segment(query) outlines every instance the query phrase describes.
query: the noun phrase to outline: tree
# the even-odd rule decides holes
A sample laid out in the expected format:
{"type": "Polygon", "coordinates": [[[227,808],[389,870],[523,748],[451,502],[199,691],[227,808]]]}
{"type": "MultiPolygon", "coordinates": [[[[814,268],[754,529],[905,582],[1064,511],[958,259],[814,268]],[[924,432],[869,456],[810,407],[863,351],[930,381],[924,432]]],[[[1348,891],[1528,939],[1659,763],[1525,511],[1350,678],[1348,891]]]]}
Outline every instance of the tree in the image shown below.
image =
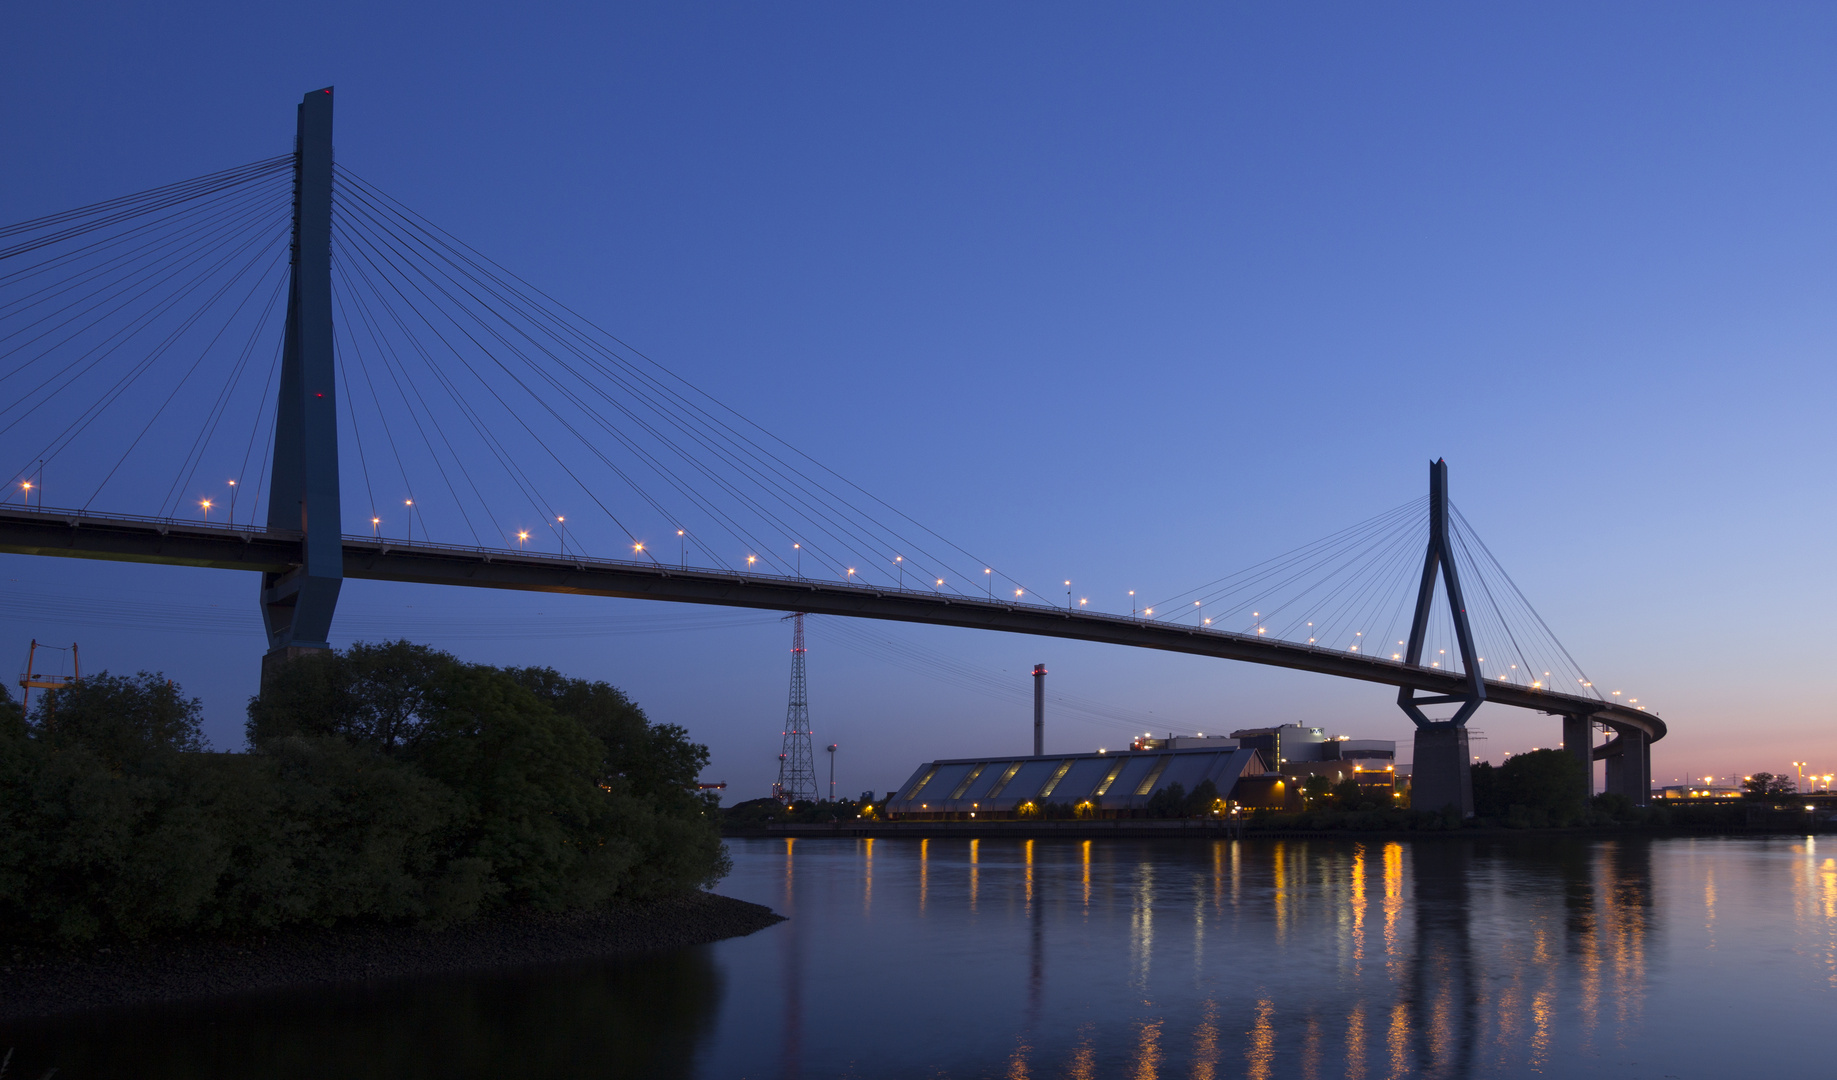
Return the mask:
{"type": "Polygon", "coordinates": [[[718,796],[699,794],[694,786],[709,754],[677,725],[653,724],[623,693],[606,683],[569,678],[549,668],[500,669],[463,663],[449,654],[402,640],[297,660],[278,671],[250,703],[248,733],[252,747],[285,736],[327,736],[419,767],[466,799],[471,821],[457,842],[468,857],[487,859],[507,899],[545,906],[586,904],[606,890],[633,896],[672,891],[716,880],[729,866],[718,832],[718,796]]]}
{"type": "Polygon", "coordinates": [[[687,731],[678,725],[650,723],[644,712],[621,691],[609,684],[566,677],[550,668],[507,669],[506,674],[558,712],[579,722],[605,746],[601,782],[611,785],[622,779],[635,794],[676,803],[687,793],[692,793],[709,757],[707,748],[689,740],[687,731]]]}
{"type": "Polygon", "coordinates": [[[1312,774],[1306,778],[1303,784],[1302,791],[1306,801],[1310,806],[1330,795],[1333,785],[1331,778],[1320,774],[1312,774]]]}
{"type": "Polygon", "coordinates": [[[77,942],[189,931],[368,922],[453,923],[507,902],[557,911],[711,885],[729,866],[708,801],[687,788],[707,755],[676,726],[654,724],[610,685],[468,664],[426,647],[398,641],[297,660],[276,673],[249,707],[250,754],[202,754],[198,703],[161,675],[91,676],[45,695],[26,722],[1,690],[0,694],[0,936],[77,942]]]}
{"type": "Polygon", "coordinates": [[[1151,796],[1146,808],[1148,815],[1153,818],[1171,818],[1187,816],[1187,793],[1183,785],[1176,782],[1165,786],[1151,796]]]}
{"type": "Polygon", "coordinates": [[[1503,818],[1507,809],[1501,800],[1497,769],[1489,762],[1478,762],[1470,768],[1470,779],[1475,817],[1480,818],[1503,818]]]}
{"type": "Polygon", "coordinates": [[[1187,797],[1184,809],[1187,817],[1205,817],[1211,814],[1220,797],[1215,783],[1210,779],[1200,782],[1187,797]]]}
{"type": "Polygon", "coordinates": [[[133,676],[114,676],[105,671],[46,692],[34,706],[29,727],[34,735],[52,746],[84,746],[118,770],[143,760],[148,756],[205,749],[201,729],[201,704],[198,699],[185,699],[175,684],[162,675],[143,671],[133,676]]]}
{"type": "Polygon", "coordinates": [[[1752,800],[1768,800],[1793,796],[1797,793],[1796,783],[1793,777],[1765,772],[1760,772],[1744,779],[1741,784],[1745,798],[1752,800]]]}
{"type": "Polygon", "coordinates": [[[431,693],[461,665],[452,655],[401,640],[382,644],[358,643],[346,651],[300,657],[276,672],[250,702],[246,730],[251,746],[267,738],[285,735],[335,735],[386,754],[403,750],[418,742],[430,719],[431,693]]]}
{"type": "Polygon", "coordinates": [[[1507,820],[1514,824],[1538,827],[1570,825],[1579,820],[1584,811],[1588,782],[1586,768],[1578,758],[1564,750],[1544,749],[1513,756],[1497,769],[1497,800],[1505,806],[1507,820]]]}

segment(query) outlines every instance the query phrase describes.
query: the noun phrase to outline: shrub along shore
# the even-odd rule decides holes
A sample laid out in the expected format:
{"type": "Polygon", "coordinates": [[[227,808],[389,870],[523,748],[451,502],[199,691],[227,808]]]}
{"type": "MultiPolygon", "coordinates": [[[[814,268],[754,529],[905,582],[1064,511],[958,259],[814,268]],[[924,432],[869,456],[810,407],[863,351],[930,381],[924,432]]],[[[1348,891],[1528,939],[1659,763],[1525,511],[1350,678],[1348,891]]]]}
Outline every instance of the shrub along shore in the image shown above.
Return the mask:
{"type": "Polygon", "coordinates": [[[618,689],[540,668],[503,669],[465,663],[427,647],[399,641],[294,661],[248,703],[247,753],[205,753],[199,727],[200,705],[159,674],[91,676],[35,699],[28,716],[7,696],[0,708],[0,938],[36,957],[169,940],[252,940],[276,932],[339,930],[434,932],[496,918],[516,921],[624,911],[700,895],[730,869],[711,800],[692,789],[708,753],[676,725],[654,723],[618,689]]]}

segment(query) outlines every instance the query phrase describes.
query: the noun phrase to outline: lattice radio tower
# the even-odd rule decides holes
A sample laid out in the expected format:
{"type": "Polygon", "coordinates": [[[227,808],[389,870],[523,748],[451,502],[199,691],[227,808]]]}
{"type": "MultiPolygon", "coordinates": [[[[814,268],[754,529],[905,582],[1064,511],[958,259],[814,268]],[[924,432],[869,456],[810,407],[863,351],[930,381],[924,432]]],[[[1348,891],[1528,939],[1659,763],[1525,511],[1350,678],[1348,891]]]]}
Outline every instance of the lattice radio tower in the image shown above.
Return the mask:
{"type": "Polygon", "coordinates": [[[786,617],[794,622],[791,679],[778,782],[775,786],[775,796],[786,803],[804,800],[815,802],[818,798],[807,697],[805,656],[804,613],[799,612],[786,617]]]}

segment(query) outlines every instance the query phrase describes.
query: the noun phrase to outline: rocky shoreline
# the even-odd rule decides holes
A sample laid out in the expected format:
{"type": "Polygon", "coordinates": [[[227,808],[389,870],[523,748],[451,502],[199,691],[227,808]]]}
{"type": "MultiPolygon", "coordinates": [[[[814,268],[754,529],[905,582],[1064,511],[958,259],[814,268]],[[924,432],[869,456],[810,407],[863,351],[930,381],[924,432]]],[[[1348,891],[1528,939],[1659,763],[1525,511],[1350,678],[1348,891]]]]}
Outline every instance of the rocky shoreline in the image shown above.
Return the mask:
{"type": "Polygon", "coordinates": [[[752,933],[783,920],[765,906],[707,893],[619,906],[605,911],[559,915],[515,911],[444,930],[392,927],[297,929],[233,937],[192,938],[67,952],[19,946],[0,951],[0,1020],[36,1018],[95,1009],[386,979],[523,967],[701,944],[752,933]]]}

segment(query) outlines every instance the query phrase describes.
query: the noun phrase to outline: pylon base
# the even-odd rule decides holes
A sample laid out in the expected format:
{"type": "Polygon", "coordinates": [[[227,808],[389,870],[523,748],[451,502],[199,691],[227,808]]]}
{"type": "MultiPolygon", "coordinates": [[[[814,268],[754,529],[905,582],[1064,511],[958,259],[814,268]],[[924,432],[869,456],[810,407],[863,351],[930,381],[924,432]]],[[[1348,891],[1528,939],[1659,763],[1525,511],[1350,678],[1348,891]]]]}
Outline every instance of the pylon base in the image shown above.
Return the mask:
{"type": "Polygon", "coordinates": [[[1474,815],[1468,734],[1465,726],[1450,724],[1433,724],[1418,727],[1415,737],[1411,782],[1411,805],[1413,809],[1440,812],[1452,806],[1464,820],[1474,815]]]}

